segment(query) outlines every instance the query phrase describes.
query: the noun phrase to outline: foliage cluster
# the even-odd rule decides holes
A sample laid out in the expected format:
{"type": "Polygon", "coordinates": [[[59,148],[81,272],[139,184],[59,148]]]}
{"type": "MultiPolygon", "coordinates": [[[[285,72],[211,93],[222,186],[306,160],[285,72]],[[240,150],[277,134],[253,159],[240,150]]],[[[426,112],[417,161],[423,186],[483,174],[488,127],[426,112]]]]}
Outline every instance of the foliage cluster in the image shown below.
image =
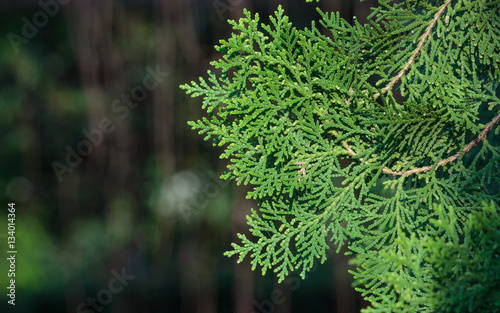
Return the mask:
{"type": "Polygon", "coordinates": [[[274,270],[280,281],[296,269],[303,277],[317,259],[323,262],[333,242],[339,247],[345,244],[355,256],[357,288],[374,306],[366,311],[384,312],[388,310],[435,311],[433,299],[440,300],[453,284],[463,287],[461,292],[473,296],[469,303],[445,303],[446,310],[460,312],[486,305],[485,312],[499,306],[495,301],[476,302],[498,285],[498,253],[498,223],[489,227],[485,213],[498,218],[500,147],[496,144],[500,83],[500,2],[492,0],[402,1],[380,0],[364,26],[354,20],[352,25],[335,14],[319,11],[326,35],[314,24],[303,30],[294,28],[280,6],[270,20],[270,25],[259,24],[259,16],[248,13],[238,21],[229,21],[234,29],[232,36],[215,47],[224,57],[211,63],[215,68],[205,79],[181,86],[194,96],[203,98],[203,107],[209,115],[189,124],[225,150],[220,157],[229,159],[228,172],[222,177],[255,187],[247,196],[259,200],[259,208],[247,216],[252,238],[239,234],[240,241],[226,255],[239,255],[239,261],[249,254],[254,269],[274,270]],[[476,258],[484,258],[482,265],[475,265],[476,258]],[[471,221],[483,222],[475,228],[471,221]],[[474,281],[485,278],[485,284],[474,281]]]}

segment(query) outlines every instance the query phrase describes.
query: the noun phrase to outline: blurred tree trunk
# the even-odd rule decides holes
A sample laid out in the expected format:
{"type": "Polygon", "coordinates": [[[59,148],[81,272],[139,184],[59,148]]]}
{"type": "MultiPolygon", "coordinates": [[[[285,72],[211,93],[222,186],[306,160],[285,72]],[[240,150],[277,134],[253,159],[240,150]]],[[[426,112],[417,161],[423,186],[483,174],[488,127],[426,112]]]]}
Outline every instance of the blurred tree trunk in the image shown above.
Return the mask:
{"type": "Polygon", "coordinates": [[[61,227],[60,235],[61,263],[62,267],[61,270],[64,292],[66,308],[67,312],[74,312],[78,306],[86,298],[83,280],[74,274],[74,270],[81,267],[82,259],[80,253],[80,247],[75,247],[70,240],[72,236],[72,230],[80,220],[79,204],[79,177],[76,173],[73,175],[68,175],[63,183],[58,184],[58,201],[59,220],[61,227]]]}
{"type": "MultiPolygon", "coordinates": [[[[174,104],[174,93],[176,92],[175,77],[168,77],[152,91],[153,95],[151,105],[146,108],[148,121],[148,131],[151,150],[153,156],[156,181],[160,183],[175,174],[177,165],[175,154],[175,126],[176,112],[174,104]]],[[[190,238],[182,237],[179,242],[178,263],[173,263],[162,265],[162,261],[167,263],[172,256],[175,232],[179,230],[175,222],[175,217],[169,219],[157,214],[156,221],[154,243],[152,253],[152,260],[160,266],[172,266],[178,268],[179,278],[178,286],[180,294],[180,312],[195,312],[194,306],[196,295],[192,288],[192,274],[197,272],[195,267],[198,254],[195,242],[190,238]]],[[[178,0],[172,1],[154,1],[152,5],[155,29],[155,64],[149,64],[153,68],[158,67],[162,72],[166,72],[170,75],[177,72],[177,49],[178,39],[173,28],[180,20],[182,2],[178,0]]],[[[193,233],[191,237],[196,237],[197,233],[193,233]]]]}
{"type": "MultiPolygon", "coordinates": [[[[96,10],[95,3],[87,2],[77,2],[65,8],[67,23],[72,26],[73,39],[72,46],[80,77],[80,81],[86,102],[90,129],[99,127],[99,122],[106,114],[98,71],[98,66],[93,45],[95,33],[97,31],[95,23],[99,23],[100,19],[96,17],[96,10]]],[[[77,167],[70,173],[65,176],[63,182],[59,182],[58,189],[61,235],[63,258],[62,265],[65,276],[65,291],[67,311],[72,313],[86,298],[82,279],[77,277],[72,271],[81,266],[81,259],[78,254],[78,247],[71,247],[70,239],[72,236],[71,232],[73,228],[80,219],[78,202],[80,178],[79,173],[82,169],[77,167]]],[[[103,170],[105,159],[103,145],[95,147],[92,155],[88,159],[99,159],[103,170]]]]}
{"type": "Polygon", "coordinates": [[[32,106],[33,102],[37,103],[36,95],[30,94],[27,99],[27,103],[20,116],[20,128],[23,132],[23,143],[20,147],[21,159],[21,171],[22,177],[28,180],[28,182],[24,181],[22,186],[17,186],[15,191],[22,201],[29,201],[23,205],[23,214],[33,214],[39,205],[39,198],[38,193],[34,190],[40,190],[42,181],[41,180],[42,169],[41,168],[42,141],[41,134],[41,109],[38,105],[32,106]]]}
{"type": "MultiPolygon", "coordinates": [[[[171,86],[173,80],[168,80],[160,84],[154,91],[153,99],[152,116],[153,121],[152,126],[152,144],[154,153],[157,163],[157,167],[164,176],[170,175],[174,173],[176,168],[174,134],[175,129],[174,125],[175,121],[174,94],[177,90],[177,86],[171,86]]],[[[173,0],[171,1],[165,1],[155,2],[156,17],[158,21],[156,44],[156,65],[163,71],[171,72],[176,68],[177,60],[176,48],[178,38],[175,38],[174,26],[179,20],[180,9],[182,5],[180,0],[173,0]]]]}
{"type": "MultiPolygon", "coordinates": [[[[80,85],[86,101],[88,116],[88,126],[87,131],[98,130],[105,119],[111,120],[114,127],[113,131],[106,134],[102,133],[103,137],[100,143],[92,145],[92,151],[80,166],[85,166],[85,174],[82,181],[90,185],[98,185],[97,190],[101,191],[103,202],[102,210],[107,230],[111,229],[115,221],[115,213],[111,209],[116,201],[127,195],[133,207],[141,185],[135,183],[138,179],[141,171],[139,164],[132,162],[133,151],[136,151],[136,143],[131,126],[133,112],[122,118],[113,110],[113,103],[124,94],[128,95],[131,91],[125,76],[126,71],[122,58],[120,49],[115,41],[114,20],[120,20],[125,18],[111,0],[104,0],[96,2],[79,1],[67,6],[66,15],[69,25],[73,27],[73,49],[80,78],[80,85]]],[[[108,251],[107,258],[107,266],[102,269],[104,277],[112,269],[120,268],[127,263],[127,254],[126,247],[122,245],[112,245],[112,250],[108,251]]],[[[78,175],[84,168],[76,168],[72,175],[78,175]]],[[[135,302],[144,302],[143,299],[135,299],[135,302]]]]}

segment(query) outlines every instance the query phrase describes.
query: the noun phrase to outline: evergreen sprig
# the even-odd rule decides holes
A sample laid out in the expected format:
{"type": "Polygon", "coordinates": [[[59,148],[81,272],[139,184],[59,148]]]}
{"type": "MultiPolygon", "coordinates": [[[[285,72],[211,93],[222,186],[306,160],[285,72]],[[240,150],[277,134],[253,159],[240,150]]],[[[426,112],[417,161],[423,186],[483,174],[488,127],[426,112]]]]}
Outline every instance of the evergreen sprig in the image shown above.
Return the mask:
{"type": "Polygon", "coordinates": [[[355,18],[352,25],[335,14],[321,12],[321,24],[330,32],[325,36],[314,24],[303,30],[294,28],[280,6],[268,25],[259,23],[259,16],[246,11],[240,21],[229,21],[234,30],[232,36],[215,47],[224,57],[210,63],[216,70],[208,72],[208,78],[180,86],[193,96],[201,96],[207,116],[189,124],[225,150],[220,157],[229,159],[228,171],[222,177],[255,187],[247,196],[259,201],[259,207],[247,217],[252,238],[239,234],[240,241],[226,256],[239,255],[239,261],[249,254],[254,269],[273,270],[281,281],[297,268],[303,277],[317,259],[323,263],[333,241],[338,247],[346,243],[359,266],[352,272],[360,285],[356,288],[382,312],[399,301],[399,296],[383,277],[389,273],[397,275],[398,282],[417,286],[408,294],[424,300],[419,310],[428,307],[428,290],[420,288],[432,272],[427,265],[425,276],[420,269],[427,245],[441,246],[441,242],[428,240],[423,242],[416,239],[440,237],[446,243],[464,237],[465,222],[484,210],[483,203],[493,203],[489,210],[497,210],[500,148],[496,143],[500,83],[500,0],[400,1],[381,0],[370,16],[368,25],[361,25],[355,18]],[[440,216],[456,219],[456,228],[444,230],[431,221],[440,216]]]}
{"type": "Polygon", "coordinates": [[[406,255],[397,254],[393,251],[388,254],[383,252],[382,257],[385,261],[409,270],[408,272],[399,272],[393,271],[382,274],[381,279],[389,288],[392,297],[385,297],[383,302],[377,303],[365,312],[500,312],[500,245],[498,241],[500,237],[500,215],[497,207],[492,203],[484,206],[483,210],[472,213],[465,223],[459,223],[459,218],[451,207],[447,212],[442,206],[434,205],[438,217],[430,222],[445,236],[417,238],[414,233],[409,237],[403,236],[395,240],[406,250],[406,255]],[[456,231],[460,228],[463,235],[458,236],[456,231]]]}

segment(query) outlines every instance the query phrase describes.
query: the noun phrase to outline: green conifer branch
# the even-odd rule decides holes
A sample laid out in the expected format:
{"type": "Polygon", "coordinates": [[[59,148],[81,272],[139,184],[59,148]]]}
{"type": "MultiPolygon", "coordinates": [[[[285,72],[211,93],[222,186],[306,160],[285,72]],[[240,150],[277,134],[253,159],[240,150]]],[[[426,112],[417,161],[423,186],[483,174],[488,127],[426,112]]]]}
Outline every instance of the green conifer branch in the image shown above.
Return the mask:
{"type": "Polygon", "coordinates": [[[499,112],[483,127],[477,121],[486,116],[483,108],[500,104],[500,29],[500,0],[457,1],[380,0],[367,25],[351,24],[334,14],[321,13],[323,25],[332,33],[327,37],[313,25],[309,29],[299,30],[292,26],[280,6],[268,25],[259,24],[259,18],[245,11],[242,20],[230,22],[235,32],[217,48],[224,56],[211,64],[221,73],[209,72],[209,78],[181,86],[194,96],[201,96],[208,115],[189,124],[225,150],[220,157],[229,159],[228,172],[222,176],[253,187],[246,197],[258,200],[258,206],[247,218],[251,236],[237,235],[240,240],[226,256],[251,257],[252,268],[261,267],[263,273],[272,269],[281,281],[295,269],[303,278],[317,260],[324,261],[331,244],[348,245],[349,252],[355,254],[356,270],[352,272],[359,283],[357,290],[374,305],[373,312],[397,311],[405,305],[398,302],[398,297],[411,295],[424,299],[413,303],[423,313],[433,305],[426,299],[426,269],[418,265],[426,256],[419,239],[439,237],[448,242],[464,236],[464,224],[473,213],[483,210],[482,203],[500,204],[499,194],[488,184],[499,184],[500,148],[486,138],[500,120],[499,112]],[[416,287],[410,292],[389,287],[387,273],[397,273],[396,283],[416,287]],[[444,231],[430,221],[439,216],[457,221],[444,231]],[[404,102],[398,103],[390,90],[399,82],[404,102]],[[340,162],[345,157],[354,157],[362,162],[340,162]],[[448,7],[453,17],[441,18],[448,7]],[[473,141],[467,140],[469,134],[479,134],[473,141]],[[441,210],[436,210],[435,204],[443,205],[441,210]],[[377,84],[387,84],[379,90],[377,84]],[[374,87],[371,79],[378,79],[374,87]]]}
{"type": "MultiPolygon", "coordinates": [[[[374,96],[375,100],[383,93],[385,93],[391,89],[404,75],[413,63],[424,45],[432,30],[438,20],[452,1],[451,0],[447,0],[436,13],[434,17],[429,24],[417,47],[405,65],[401,70],[390,82],[387,86],[382,89],[381,93],[377,92],[374,96]]],[[[454,161],[459,157],[460,152],[457,152],[456,154],[448,158],[441,160],[435,165],[422,167],[404,171],[395,171],[387,167],[383,167],[382,172],[392,175],[403,176],[426,172],[454,161]]],[[[490,122],[480,135],[463,149],[464,154],[467,152],[480,141],[484,139],[485,136],[498,121],[498,116],[494,120],[490,122]]],[[[342,141],[341,143],[350,155],[355,156],[357,155],[348,144],[346,141],[342,141]]],[[[350,88],[350,96],[346,103],[348,106],[351,102],[351,98],[354,91],[350,88]]],[[[365,161],[365,164],[371,164],[365,161]]]]}

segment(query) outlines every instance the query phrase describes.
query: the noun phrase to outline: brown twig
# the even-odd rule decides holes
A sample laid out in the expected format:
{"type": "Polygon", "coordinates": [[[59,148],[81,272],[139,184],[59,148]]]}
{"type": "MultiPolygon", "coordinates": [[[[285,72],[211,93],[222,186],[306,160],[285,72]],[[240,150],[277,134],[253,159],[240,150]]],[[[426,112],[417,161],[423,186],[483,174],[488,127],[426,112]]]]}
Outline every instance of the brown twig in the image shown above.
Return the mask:
{"type": "MultiPolygon", "coordinates": [[[[493,120],[489,122],[477,138],[474,139],[461,150],[454,155],[440,161],[435,165],[422,167],[409,170],[403,172],[401,171],[395,171],[385,167],[382,170],[384,173],[393,175],[402,176],[426,172],[432,169],[436,169],[444,165],[452,162],[458,159],[461,153],[465,154],[471,150],[475,146],[484,139],[487,135],[500,120],[500,114],[498,114],[493,120]]],[[[344,147],[351,156],[357,155],[344,141],[342,143],[344,147]]],[[[365,164],[370,164],[369,162],[365,161],[365,164]]]]}
{"type": "MultiPolygon", "coordinates": [[[[403,77],[405,73],[413,63],[419,53],[423,47],[425,42],[429,36],[434,26],[445,10],[451,2],[453,0],[447,0],[443,5],[436,13],[433,19],[430,24],[429,24],[416,49],[406,64],[401,70],[398,75],[394,77],[388,85],[382,89],[382,93],[389,91],[394,85],[397,81],[403,77]]],[[[373,98],[377,99],[380,95],[380,93],[376,93],[373,98]]]]}

